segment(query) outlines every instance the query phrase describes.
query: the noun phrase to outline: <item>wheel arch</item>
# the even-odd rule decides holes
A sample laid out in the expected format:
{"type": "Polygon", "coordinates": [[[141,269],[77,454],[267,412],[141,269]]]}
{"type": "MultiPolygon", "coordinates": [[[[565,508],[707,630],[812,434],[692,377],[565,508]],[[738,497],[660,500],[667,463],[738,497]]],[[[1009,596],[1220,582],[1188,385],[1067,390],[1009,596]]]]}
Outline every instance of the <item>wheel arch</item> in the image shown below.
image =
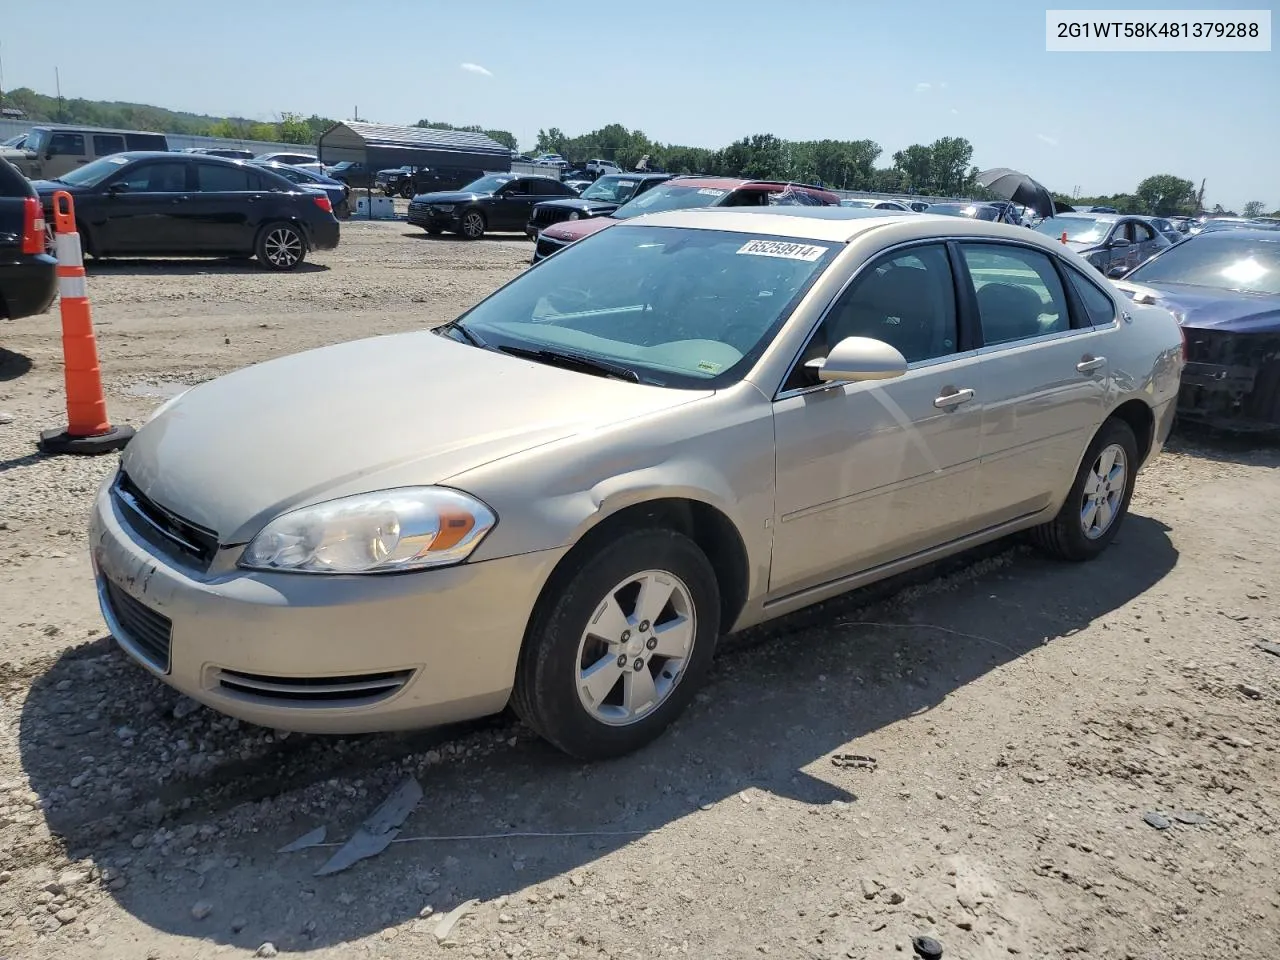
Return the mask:
{"type": "Polygon", "coordinates": [[[1151,453],[1155,434],[1155,416],[1150,406],[1143,399],[1133,398],[1122,403],[1111,412],[1108,419],[1117,419],[1127,424],[1133,432],[1137,443],[1139,454],[1138,468],[1145,464],[1151,453]]]}
{"type": "Polygon", "coordinates": [[[529,620],[530,625],[534,623],[543,605],[568,583],[581,561],[610,540],[626,532],[643,529],[666,529],[681,533],[693,541],[706,556],[715,574],[720,594],[720,618],[722,633],[729,630],[745,608],[750,586],[750,562],[746,545],[736,525],[723,511],[708,502],[687,497],[669,496],[625,505],[600,518],[584,531],[556,565],[541,588],[529,620]]]}

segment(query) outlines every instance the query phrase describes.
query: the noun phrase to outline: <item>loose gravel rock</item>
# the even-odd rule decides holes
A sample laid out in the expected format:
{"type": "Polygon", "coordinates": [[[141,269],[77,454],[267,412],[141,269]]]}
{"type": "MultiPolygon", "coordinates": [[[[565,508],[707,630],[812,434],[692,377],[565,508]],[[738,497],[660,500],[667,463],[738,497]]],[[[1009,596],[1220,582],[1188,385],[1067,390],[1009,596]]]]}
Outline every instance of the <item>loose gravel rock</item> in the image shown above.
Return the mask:
{"type": "MultiPolygon", "coordinates": [[[[1140,475],[1132,515],[1109,554],[1092,565],[1054,565],[1015,543],[1000,544],[933,571],[823,605],[726,642],[710,685],[662,742],[604,767],[565,763],[507,716],[449,731],[345,738],[293,736],[238,723],[177,695],[115,650],[98,615],[83,533],[90,499],[116,458],[40,458],[36,434],[64,418],[56,314],[0,325],[0,441],[0,955],[75,960],[110,956],[185,958],[227,946],[262,957],[297,951],[328,960],[368,951],[396,960],[425,957],[847,957],[909,955],[925,937],[945,945],[946,956],[1161,958],[1268,955],[1280,920],[1279,660],[1257,644],[1280,636],[1280,474],[1278,453],[1183,438],[1140,475]],[[331,850],[274,851],[321,824],[341,843],[407,774],[427,791],[401,837],[490,837],[404,842],[340,875],[314,877],[331,850]],[[875,756],[871,770],[832,764],[834,754],[875,756]]],[[[175,390],[248,363],[334,341],[426,327],[451,318],[524,267],[531,246],[520,238],[466,242],[430,239],[402,223],[344,224],[342,247],[283,277],[232,262],[91,263],[89,284],[112,419],[137,424],[175,390]]]]}

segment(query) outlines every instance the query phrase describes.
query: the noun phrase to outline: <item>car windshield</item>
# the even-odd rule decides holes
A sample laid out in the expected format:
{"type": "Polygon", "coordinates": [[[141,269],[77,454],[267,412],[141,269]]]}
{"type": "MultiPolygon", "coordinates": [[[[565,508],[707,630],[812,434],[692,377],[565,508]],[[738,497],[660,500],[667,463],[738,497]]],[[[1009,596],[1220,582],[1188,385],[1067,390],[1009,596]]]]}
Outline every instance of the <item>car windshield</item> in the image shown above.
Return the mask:
{"type": "Polygon", "coordinates": [[[604,176],[595,182],[581,194],[581,198],[587,200],[595,200],[621,204],[626,202],[634,195],[639,183],[636,179],[618,176],[604,176]]]}
{"type": "Polygon", "coordinates": [[[1262,240],[1250,237],[1224,236],[1207,240],[1193,239],[1170,247],[1168,251],[1140,266],[1124,279],[1136,283],[1170,283],[1264,294],[1280,295],[1280,240],[1262,240]]]}
{"type": "Polygon", "coordinates": [[[59,182],[77,186],[93,187],[97,185],[121,169],[121,167],[129,162],[129,158],[121,155],[115,155],[102,158],[76,168],[55,179],[59,182]]]}
{"type": "Polygon", "coordinates": [[[929,205],[928,212],[950,216],[984,219],[994,219],[998,212],[993,208],[975,204],[947,203],[929,205]]]}
{"type": "Polygon", "coordinates": [[[736,382],[766,347],[802,295],[834,255],[835,244],[734,232],[667,227],[618,226],[595,234],[538,263],[459,318],[465,329],[493,347],[565,352],[633,370],[642,381],[670,387],[704,389],[736,382]]]}
{"type": "Polygon", "coordinates": [[[515,178],[509,175],[488,175],[480,178],[468,184],[462,188],[462,192],[482,194],[490,194],[515,178]]]}
{"type": "Polygon", "coordinates": [[[1083,243],[1099,243],[1103,241],[1114,224],[1115,220],[1106,220],[1089,217],[1078,217],[1061,216],[1044,219],[1034,229],[1038,232],[1059,240],[1065,232],[1068,242],[1083,243]]]}
{"type": "Polygon", "coordinates": [[[619,220],[650,213],[715,205],[723,199],[730,191],[722,188],[699,187],[695,184],[678,184],[669,182],[650,190],[623,205],[610,216],[619,220]]]}

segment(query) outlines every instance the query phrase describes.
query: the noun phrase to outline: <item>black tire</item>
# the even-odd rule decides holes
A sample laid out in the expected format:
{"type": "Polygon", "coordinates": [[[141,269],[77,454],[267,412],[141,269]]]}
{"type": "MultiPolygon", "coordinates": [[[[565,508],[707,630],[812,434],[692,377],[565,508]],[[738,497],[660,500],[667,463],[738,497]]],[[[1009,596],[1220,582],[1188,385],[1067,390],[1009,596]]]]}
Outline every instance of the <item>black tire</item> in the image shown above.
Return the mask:
{"type": "Polygon", "coordinates": [[[396,191],[394,187],[389,186],[382,188],[383,195],[390,198],[395,196],[396,191]]]}
{"type": "Polygon", "coordinates": [[[403,184],[400,189],[399,194],[402,199],[411,200],[415,194],[412,184],[403,184]]]}
{"type": "Polygon", "coordinates": [[[1132,430],[1124,420],[1112,418],[1104,422],[1085,453],[1065,502],[1054,519],[1030,531],[1032,540],[1041,550],[1058,559],[1075,562],[1090,560],[1100,555],[1115,537],[1127,513],[1134,488],[1139,458],[1136,439],[1132,430]],[[1082,517],[1086,486],[1094,472],[1094,467],[1102,452],[1113,445],[1122,449],[1125,460],[1125,474],[1122,493],[1109,525],[1098,536],[1090,537],[1085,532],[1082,517]]]}
{"type": "MultiPolygon", "coordinates": [[[[514,709],[533,730],[564,753],[582,760],[601,760],[625,755],[653,741],[682,713],[708,675],[720,629],[720,594],[714,571],[700,548],[684,535],[662,528],[625,533],[592,553],[580,557],[566,576],[554,578],[532,616],[519,659],[511,703],[514,709]],[[630,576],[651,570],[665,572],[681,581],[691,598],[694,626],[692,649],[674,686],[656,708],[625,725],[611,725],[590,714],[575,689],[580,665],[580,642],[590,620],[612,588],[630,576]]],[[[664,677],[663,665],[652,662],[664,677]]]]}
{"type": "Polygon", "coordinates": [[[307,244],[305,236],[300,227],[286,221],[279,221],[266,224],[260,231],[255,246],[255,255],[264,268],[275,271],[288,271],[296,269],[304,261],[307,251],[307,244]]]}
{"type": "Polygon", "coordinates": [[[481,211],[473,208],[463,212],[459,221],[458,234],[467,240],[477,240],[482,238],[487,227],[487,220],[481,211]]]}

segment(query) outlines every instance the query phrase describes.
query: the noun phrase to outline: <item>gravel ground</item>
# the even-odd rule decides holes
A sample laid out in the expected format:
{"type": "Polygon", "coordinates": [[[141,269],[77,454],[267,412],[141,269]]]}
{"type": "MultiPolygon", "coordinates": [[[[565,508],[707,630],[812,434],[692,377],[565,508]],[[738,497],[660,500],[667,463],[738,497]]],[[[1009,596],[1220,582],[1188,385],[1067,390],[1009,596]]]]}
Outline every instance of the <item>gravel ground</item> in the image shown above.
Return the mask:
{"type": "MultiPolygon", "coordinates": [[[[0,958],[184,958],[283,954],[564,958],[911,956],[913,936],[934,936],[950,958],[1193,958],[1271,955],[1280,919],[1279,657],[1258,645],[1280,640],[1279,454],[1180,440],[1141,476],[1132,514],[1111,552],[1093,565],[1059,566],[1009,542],[755,630],[726,647],[707,691],[666,738],[634,757],[589,767],[556,756],[506,715],[451,731],[340,739],[285,735],[232,722],[177,696],[115,652],[97,614],[83,537],[89,496],[115,459],[40,458],[33,450],[37,430],[64,423],[57,312],[0,326],[0,958]],[[320,825],[339,843],[408,775],[426,791],[391,848],[341,874],[314,876],[334,848],[276,851],[320,825]],[[876,758],[873,766],[839,766],[832,758],[847,752],[876,758]],[[440,918],[457,907],[463,915],[445,931],[440,918]]],[[[295,275],[274,276],[240,263],[110,263],[89,266],[89,282],[112,420],[139,423],[171,391],[257,360],[335,341],[412,329],[448,319],[522,268],[531,250],[525,239],[432,240],[400,223],[350,223],[340,246],[295,275]]]]}

